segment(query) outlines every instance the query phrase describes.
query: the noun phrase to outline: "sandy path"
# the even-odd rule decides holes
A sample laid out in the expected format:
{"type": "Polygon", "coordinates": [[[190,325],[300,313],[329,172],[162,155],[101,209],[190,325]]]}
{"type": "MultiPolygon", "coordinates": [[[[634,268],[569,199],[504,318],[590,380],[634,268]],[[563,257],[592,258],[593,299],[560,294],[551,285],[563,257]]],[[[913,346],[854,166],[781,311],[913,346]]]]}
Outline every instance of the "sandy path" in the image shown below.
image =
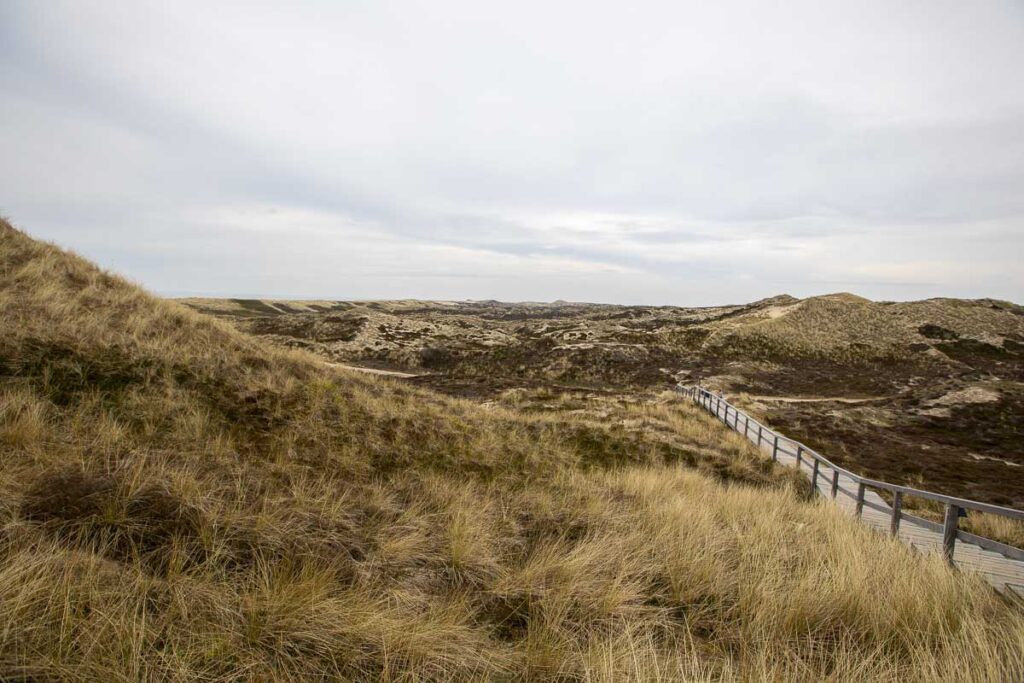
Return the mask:
{"type": "Polygon", "coordinates": [[[849,404],[855,404],[887,399],[896,398],[896,395],[883,396],[860,398],[836,397],[794,397],[772,396],[754,396],[744,397],[748,400],[764,402],[797,403],[828,402],[835,402],[849,404]]]}
{"type": "Polygon", "coordinates": [[[409,373],[398,371],[380,369],[350,365],[338,363],[329,362],[326,364],[336,367],[370,374],[402,378],[413,378],[423,376],[422,374],[409,373]]]}

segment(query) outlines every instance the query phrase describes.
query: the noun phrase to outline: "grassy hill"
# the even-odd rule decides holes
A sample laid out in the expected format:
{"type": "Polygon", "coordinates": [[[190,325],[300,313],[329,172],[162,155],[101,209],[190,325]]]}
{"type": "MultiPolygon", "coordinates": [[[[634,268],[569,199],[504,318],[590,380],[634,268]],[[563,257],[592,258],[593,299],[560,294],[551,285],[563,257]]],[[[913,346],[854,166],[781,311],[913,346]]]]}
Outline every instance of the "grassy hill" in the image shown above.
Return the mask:
{"type": "Polygon", "coordinates": [[[792,481],[697,410],[667,396],[604,414],[521,411],[509,400],[487,407],[380,378],[344,371],[302,351],[284,350],[178,304],[157,299],[112,274],[1,223],[0,236],[0,680],[807,680],[1014,680],[1024,675],[1024,616],[981,582],[859,527],[832,509],[800,498],[792,481]]]}

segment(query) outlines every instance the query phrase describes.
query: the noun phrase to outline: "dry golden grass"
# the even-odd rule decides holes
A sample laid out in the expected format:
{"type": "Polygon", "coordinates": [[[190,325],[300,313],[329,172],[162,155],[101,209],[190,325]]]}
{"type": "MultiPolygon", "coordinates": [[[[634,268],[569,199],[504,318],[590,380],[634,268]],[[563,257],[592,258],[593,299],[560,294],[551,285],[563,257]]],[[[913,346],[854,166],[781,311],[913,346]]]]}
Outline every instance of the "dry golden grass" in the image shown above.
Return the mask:
{"type": "Polygon", "coordinates": [[[667,399],[619,407],[614,414],[529,414],[502,407],[487,409],[327,366],[303,354],[278,351],[178,305],[163,302],[83,261],[0,226],[0,678],[40,680],[591,680],[829,680],[854,681],[1015,680],[1024,675],[1024,617],[975,577],[955,573],[935,558],[922,557],[811,502],[697,409],[667,399]]]}

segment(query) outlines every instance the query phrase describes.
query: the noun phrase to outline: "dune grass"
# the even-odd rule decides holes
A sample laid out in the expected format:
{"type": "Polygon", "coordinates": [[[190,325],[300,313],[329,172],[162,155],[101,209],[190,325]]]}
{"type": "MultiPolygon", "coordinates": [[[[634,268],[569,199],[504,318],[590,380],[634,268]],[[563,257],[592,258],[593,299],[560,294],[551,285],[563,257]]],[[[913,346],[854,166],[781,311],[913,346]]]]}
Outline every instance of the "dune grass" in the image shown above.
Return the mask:
{"type": "Polygon", "coordinates": [[[952,571],[936,558],[922,557],[799,495],[791,481],[696,408],[667,398],[607,416],[531,413],[508,406],[485,408],[335,368],[302,353],[277,350],[196,313],[160,299],[4,224],[0,232],[0,678],[42,680],[391,680],[753,680],[854,681],[1014,680],[1024,675],[1024,614],[995,595],[979,578],[952,571]]]}

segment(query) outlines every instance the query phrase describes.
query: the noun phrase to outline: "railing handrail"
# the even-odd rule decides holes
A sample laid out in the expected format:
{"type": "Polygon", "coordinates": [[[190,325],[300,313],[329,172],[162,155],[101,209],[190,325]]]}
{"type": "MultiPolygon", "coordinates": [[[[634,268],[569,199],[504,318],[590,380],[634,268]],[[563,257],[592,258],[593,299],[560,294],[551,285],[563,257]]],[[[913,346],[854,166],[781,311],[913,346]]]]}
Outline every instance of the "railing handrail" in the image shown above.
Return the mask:
{"type": "MultiPolygon", "coordinates": [[[[725,398],[699,386],[694,386],[698,391],[721,401],[721,403],[729,406],[737,413],[743,415],[745,419],[767,431],[773,436],[777,436],[799,447],[805,456],[810,457],[852,479],[859,484],[928,499],[938,502],[952,504],[962,508],[1024,520],[1024,510],[1006,507],[937,493],[864,477],[833,463],[816,451],[797,440],[782,434],[753,418],[725,398]]],[[[689,388],[680,384],[679,388],[689,388]]]]}
{"type": "Polygon", "coordinates": [[[725,422],[728,427],[739,433],[742,415],[743,436],[752,442],[751,425],[756,426],[757,445],[760,450],[767,434],[767,443],[772,444],[772,459],[776,460],[779,452],[796,457],[795,466],[801,470],[803,459],[814,463],[810,475],[812,492],[826,495],[817,488],[822,465],[832,470],[831,496],[834,500],[840,491],[856,500],[856,516],[861,517],[865,507],[890,513],[890,533],[895,536],[898,532],[901,519],[925,521],[902,511],[902,496],[906,495],[942,503],[945,509],[943,523],[927,522],[942,533],[942,554],[952,563],[955,543],[958,538],[1013,559],[1024,561],[1024,550],[958,529],[958,518],[962,510],[968,509],[1017,520],[1024,520],[1024,511],[1012,508],[937,493],[864,477],[837,465],[796,439],[788,437],[765,425],[734,405],[721,395],[699,386],[688,386],[680,384],[675,388],[681,393],[689,393],[691,399],[725,422]],[[886,507],[865,498],[866,488],[889,491],[893,494],[893,502],[886,507]],[[838,486],[840,475],[856,484],[856,493],[838,486]],[[796,447],[794,453],[780,447],[780,439],[796,447]],[[724,404],[725,416],[720,413],[724,404]]]}

